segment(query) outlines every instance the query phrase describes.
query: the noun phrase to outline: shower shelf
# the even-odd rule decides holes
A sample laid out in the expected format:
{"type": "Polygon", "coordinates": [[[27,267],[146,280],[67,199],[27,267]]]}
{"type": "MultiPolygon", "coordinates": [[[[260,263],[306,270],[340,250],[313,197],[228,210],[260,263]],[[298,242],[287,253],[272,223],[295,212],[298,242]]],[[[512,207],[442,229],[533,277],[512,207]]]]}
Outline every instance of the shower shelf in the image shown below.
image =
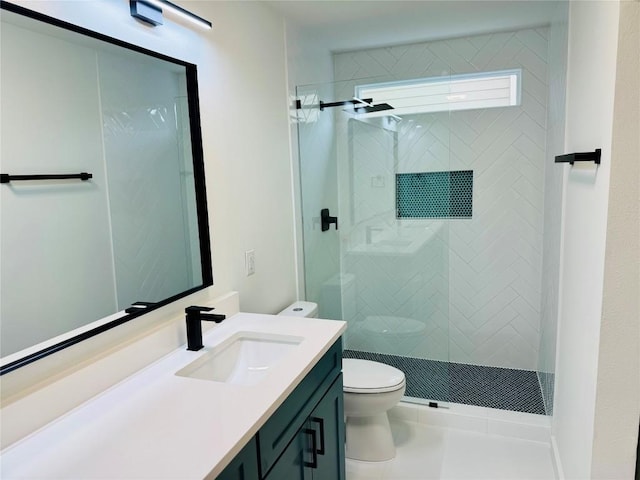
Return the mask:
{"type": "Polygon", "coordinates": [[[563,155],[555,156],[555,163],[569,163],[572,165],[576,162],[589,161],[593,161],[594,163],[599,165],[601,162],[601,149],[597,149],[592,152],[580,152],[563,155]]]}

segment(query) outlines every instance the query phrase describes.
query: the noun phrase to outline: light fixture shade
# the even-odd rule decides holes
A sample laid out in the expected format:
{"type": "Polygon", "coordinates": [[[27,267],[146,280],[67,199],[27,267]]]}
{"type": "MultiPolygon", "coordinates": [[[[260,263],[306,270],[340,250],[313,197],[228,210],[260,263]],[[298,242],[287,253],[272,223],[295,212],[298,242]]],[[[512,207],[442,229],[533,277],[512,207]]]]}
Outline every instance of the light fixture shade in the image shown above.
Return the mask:
{"type": "Polygon", "coordinates": [[[161,8],[143,0],[130,0],[130,11],[132,16],[144,22],[154,26],[161,25],[163,24],[163,17],[161,8]]]}

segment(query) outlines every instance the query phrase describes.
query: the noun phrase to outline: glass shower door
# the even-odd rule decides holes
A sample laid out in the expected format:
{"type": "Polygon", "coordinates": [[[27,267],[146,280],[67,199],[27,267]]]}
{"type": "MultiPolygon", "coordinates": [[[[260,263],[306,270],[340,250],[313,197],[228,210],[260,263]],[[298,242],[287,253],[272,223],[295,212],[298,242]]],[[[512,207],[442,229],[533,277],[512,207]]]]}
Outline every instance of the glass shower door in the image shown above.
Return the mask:
{"type": "Polygon", "coordinates": [[[319,104],[353,99],[356,81],[298,87],[297,95],[302,107],[299,111],[298,122],[306,299],[319,303],[319,317],[345,320],[349,323],[345,339],[345,356],[372,360],[390,364],[404,371],[407,379],[406,396],[418,402],[448,402],[449,316],[448,224],[445,218],[424,218],[419,210],[420,197],[424,192],[424,174],[448,170],[448,137],[439,135],[442,123],[448,121],[448,113],[400,116],[393,115],[371,116],[353,113],[349,106],[319,109],[319,104]],[[337,229],[322,230],[320,211],[326,207],[338,219],[337,229]]]}

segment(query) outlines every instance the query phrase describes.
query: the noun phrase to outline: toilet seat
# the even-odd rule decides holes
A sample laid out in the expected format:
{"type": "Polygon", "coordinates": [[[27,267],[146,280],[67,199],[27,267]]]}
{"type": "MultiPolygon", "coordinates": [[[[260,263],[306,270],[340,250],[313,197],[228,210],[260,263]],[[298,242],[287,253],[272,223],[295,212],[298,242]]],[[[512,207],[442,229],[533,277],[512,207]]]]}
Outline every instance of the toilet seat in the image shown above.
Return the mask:
{"type": "Polygon", "coordinates": [[[343,360],[343,386],[344,392],[351,393],[379,393],[390,392],[398,390],[405,386],[405,374],[400,370],[388,365],[373,361],[347,358],[343,360]]]}

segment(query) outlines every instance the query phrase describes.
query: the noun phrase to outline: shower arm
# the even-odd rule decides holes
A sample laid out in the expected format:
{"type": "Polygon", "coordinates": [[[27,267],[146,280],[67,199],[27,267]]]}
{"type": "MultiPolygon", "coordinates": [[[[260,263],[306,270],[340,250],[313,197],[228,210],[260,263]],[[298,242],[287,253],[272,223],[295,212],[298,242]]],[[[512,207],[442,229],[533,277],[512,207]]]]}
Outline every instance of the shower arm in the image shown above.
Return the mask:
{"type": "Polygon", "coordinates": [[[367,99],[355,99],[337,102],[333,102],[327,103],[320,101],[319,108],[321,111],[325,108],[329,108],[345,106],[353,106],[365,103],[370,106],[373,100],[371,97],[367,99]]]}
{"type": "MultiPolygon", "coordinates": [[[[353,110],[351,113],[370,113],[389,110],[393,110],[395,108],[386,103],[382,103],[374,105],[372,98],[361,99],[354,96],[354,99],[336,102],[324,102],[320,101],[318,107],[321,112],[326,108],[350,106],[353,110]]],[[[302,102],[300,99],[296,99],[295,103],[296,107],[299,110],[303,108],[302,102]]],[[[315,105],[304,105],[307,107],[315,108],[315,105]]],[[[396,117],[397,120],[401,120],[400,117],[396,117]]]]}
{"type": "Polygon", "coordinates": [[[330,108],[344,106],[352,106],[365,104],[369,106],[373,100],[371,97],[367,99],[356,99],[344,101],[336,102],[329,102],[327,103],[320,101],[319,105],[302,105],[302,101],[300,99],[296,99],[295,104],[297,111],[305,107],[318,107],[321,111],[326,108],[330,108]]]}

